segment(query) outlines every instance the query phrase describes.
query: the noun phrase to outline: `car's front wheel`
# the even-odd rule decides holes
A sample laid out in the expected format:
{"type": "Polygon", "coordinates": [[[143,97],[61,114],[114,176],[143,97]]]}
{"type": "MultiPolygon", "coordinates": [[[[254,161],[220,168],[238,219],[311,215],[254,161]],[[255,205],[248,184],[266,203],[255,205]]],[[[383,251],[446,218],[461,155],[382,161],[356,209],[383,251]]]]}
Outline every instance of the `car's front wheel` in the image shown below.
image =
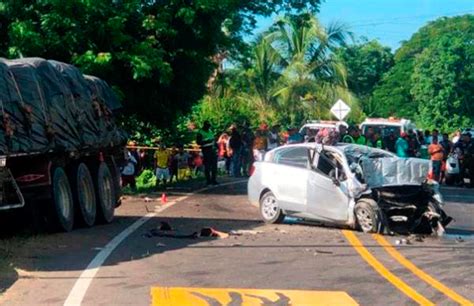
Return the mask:
{"type": "Polygon", "coordinates": [[[265,223],[273,224],[277,223],[281,223],[284,219],[285,215],[284,214],[279,206],[278,201],[275,196],[271,191],[267,191],[260,199],[260,213],[265,223]]]}
{"type": "Polygon", "coordinates": [[[356,218],[358,226],[364,233],[383,233],[384,222],[383,221],[383,213],[375,201],[371,199],[363,198],[358,201],[355,206],[354,211],[356,218]]]}

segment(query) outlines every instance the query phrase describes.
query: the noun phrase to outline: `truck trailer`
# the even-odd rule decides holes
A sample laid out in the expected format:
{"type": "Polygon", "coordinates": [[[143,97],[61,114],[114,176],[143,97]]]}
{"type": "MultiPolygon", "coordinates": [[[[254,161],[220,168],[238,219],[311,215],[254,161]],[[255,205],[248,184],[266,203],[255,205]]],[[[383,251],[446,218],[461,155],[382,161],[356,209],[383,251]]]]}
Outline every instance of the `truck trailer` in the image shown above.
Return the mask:
{"type": "Polygon", "coordinates": [[[41,213],[49,224],[59,231],[71,231],[75,224],[91,227],[97,222],[111,222],[114,217],[114,210],[120,203],[121,192],[120,185],[120,167],[124,160],[126,135],[116,124],[114,115],[120,108],[120,102],[106,82],[98,78],[84,75],[75,67],[66,63],[38,58],[24,58],[12,60],[0,59],[0,101],[1,111],[0,148],[0,212],[22,208],[26,205],[41,213]]]}

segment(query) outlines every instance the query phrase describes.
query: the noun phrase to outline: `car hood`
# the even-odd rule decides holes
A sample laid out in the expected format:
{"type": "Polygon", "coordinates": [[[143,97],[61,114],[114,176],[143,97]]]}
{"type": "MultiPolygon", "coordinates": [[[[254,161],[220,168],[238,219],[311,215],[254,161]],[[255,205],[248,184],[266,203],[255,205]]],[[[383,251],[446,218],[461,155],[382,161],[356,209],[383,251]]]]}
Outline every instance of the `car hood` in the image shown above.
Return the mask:
{"type": "Polygon", "coordinates": [[[363,177],[368,187],[372,188],[392,186],[415,185],[421,185],[426,181],[430,166],[430,161],[416,158],[399,158],[395,157],[385,158],[367,158],[363,157],[360,162],[364,173],[363,177]]]}

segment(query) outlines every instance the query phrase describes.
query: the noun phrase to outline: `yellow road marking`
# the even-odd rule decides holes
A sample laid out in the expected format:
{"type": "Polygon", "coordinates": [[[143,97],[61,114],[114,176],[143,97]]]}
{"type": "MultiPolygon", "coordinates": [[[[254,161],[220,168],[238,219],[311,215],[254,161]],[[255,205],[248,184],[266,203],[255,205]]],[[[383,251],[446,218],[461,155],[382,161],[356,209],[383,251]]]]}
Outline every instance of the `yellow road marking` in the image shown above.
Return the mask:
{"type": "Polygon", "coordinates": [[[274,290],[252,289],[206,288],[183,288],[177,287],[173,288],[163,287],[156,287],[151,289],[152,301],[152,306],[220,306],[227,305],[244,306],[265,305],[269,304],[274,305],[295,305],[316,306],[337,305],[346,306],[359,305],[356,301],[350,297],[347,293],[339,291],[314,291],[292,290],[274,290]]]}
{"type": "Polygon", "coordinates": [[[342,232],[346,238],[353,247],[366,262],[371,266],[382,276],[395,286],[399,290],[416,302],[421,305],[435,305],[435,304],[423,296],[414,289],[407,284],[402,280],[392,273],[379,261],[366,249],[362,243],[352,231],[344,230],[342,232]]]}
{"type": "Polygon", "coordinates": [[[385,238],[380,235],[375,235],[374,233],[373,237],[384,249],[390,255],[402,265],[409,270],[414,274],[427,283],[456,302],[462,305],[474,305],[472,302],[460,295],[437,280],[417,267],[417,266],[407,259],[392,246],[385,238]]]}

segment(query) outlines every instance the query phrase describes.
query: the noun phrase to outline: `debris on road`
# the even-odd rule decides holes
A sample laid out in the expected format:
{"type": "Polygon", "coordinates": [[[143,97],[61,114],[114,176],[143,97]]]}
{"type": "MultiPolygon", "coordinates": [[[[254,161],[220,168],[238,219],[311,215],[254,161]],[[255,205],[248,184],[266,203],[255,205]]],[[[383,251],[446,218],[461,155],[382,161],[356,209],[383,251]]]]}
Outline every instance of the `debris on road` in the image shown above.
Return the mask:
{"type": "Polygon", "coordinates": [[[158,237],[170,238],[183,239],[197,239],[199,236],[198,232],[195,232],[191,234],[181,234],[177,232],[171,231],[162,231],[159,229],[152,229],[143,235],[143,236],[147,238],[158,237]]]}
{"type": "Polygon", "coordinates": [[[288,231],[280,229],[281,228],[276,227],[275,229],[274,227],[274,230],[280,233],[284,234],[288,234],[288,231]]]}
{"type": "Polygon", "coordinates": [[[147,197],[145,197],[144,200],[145,203],[153,202],[154,200],[154,199],[147,197]]]}
{"type": "Polygon", "coordinates": [[[395,243],[397,245],[407,245],[412,244],[410,240],[404,238],[402,239],[396,240],[395,243]]]}
{"type": "Polygon", "coordinates": [[[218,231],[213,228],[209,227],[210,228],[205,228],[201,229],[200,236],[203,237],[215,237],[224,239],[229,237],[229,234],[227,233],[218,231]]]}
{"type": "Polygon", "coordinates": [[[156,246],[157,247],[166,247],[166,244],[161,243],[157,243],[156,246]]]}
{"type": "Polygon", "coordinates": [[[247,230],[232,230],[228,233],[231,235],[236,236],[251,235],[255,235],[263,233],[263,231],[247,230]]]}
{"type": "Polygon", "coordinates": [[[202,237],[206,237],[219,238],[224,239],[229,237],[230,235],[227,233],[219,231],[211,227],[202,228],[199,232],[194,232],[191,234],[182,234],[178,232],[173,230],[169,223],[162,221],[159,228],[151,229],[146,233],[142,235],[147,238],[158,237],[170,238],[185,239],[196,239],[202,237]]]}

